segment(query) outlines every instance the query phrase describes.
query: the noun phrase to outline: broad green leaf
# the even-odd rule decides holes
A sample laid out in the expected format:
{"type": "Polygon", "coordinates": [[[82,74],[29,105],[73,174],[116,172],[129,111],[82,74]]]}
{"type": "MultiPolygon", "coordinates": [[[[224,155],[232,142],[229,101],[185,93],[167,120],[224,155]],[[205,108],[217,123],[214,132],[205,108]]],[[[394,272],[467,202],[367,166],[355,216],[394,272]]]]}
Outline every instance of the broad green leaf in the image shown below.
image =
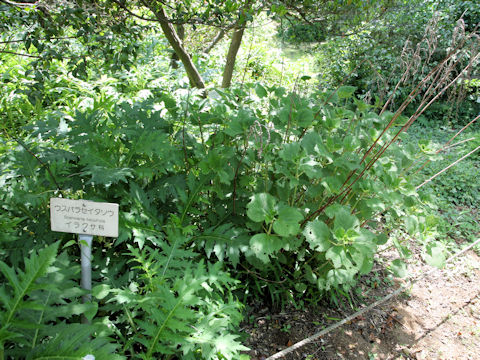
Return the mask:
{"type": "Polygon", "coordinates": [[[375,253],[376,248],[375,246],[371,247],[362,243],[354,243],[349,249],[350,254],[358,269],[361,274],[367,274],[372,269],[373,265],[373,257],[375,253]]]}
{"type": "Polygon", "coordinates": [[[309,127],[312,123],[314,119],[314,115],[313,110],[307,107],[303,107],[305,108],[300,109],[297,114],[297,122],[298,126],[305,127],[309,127]]]}
{"type": "Polygon", "coordinates": [[[331,269],[327,274],[327,284],[329,284],[335,286],[335,287],[342,284],[346,284],[350,282],[355,274],[355,272],[351,270],[345,269],[331,269]]]}
{"type": "Polygon", "coordinates": [[[290,161],[295,161],[301,154],[301,148],[299,143],[289,143],[283,145],[283,149],[279,151],[279,155],[283,160],[290,161]]]}
{"type": "Polygon", "coordinates": [[[255,92],[259,98],[263,98],[267,96],[268,94],[267,90],[261,85],[260,84],[256,84],[255,88],[255,92]]]}
{"type": "Polygon", "coordinates": [[[383,245],[387,243],[389,238],[384,234],[382,234],[384,233],[377,235],[376,239],[377,245],[383,245]]]}
{"type": "Polygon", "coordinates": [[[427,264],[434,267],[441,268],[445,266],[446,260],[446,253],[444,245],[438,242],[434,242],[427,245],[426,250],[423,256],[427,264]]]}
{"type": "Polygon", "coordinates": [[[373,259],[373,257],[365,257],[362,265],[359,271],[359,272],[361,275],[368,274],[372,269],[374,264],[373,259]]]}
{"type": "Polygon", "coordinates": [[[98,303],[94,301],[89,303],[87,303],[83,305],[88,305],[87,309],[83,313],[86,318],[91,321],[96,314],[97,314],[98,308],[98,303]]]}
{"type": "Polygon", "coordinates": [[[106,297],[110,292],[110,286],[106,284],[96,285],[92,290],[92,295],[96,298],[100,300],[106,297]]]}
{"type": "Polygon", "coordinates": [[[333,246],[328,249],[325,255],[326,258],[331,260],[335,268],[347,267],[351,267],[351,262],[347,260],[345,249],[341,246],[333,246]]]}
{"type": "Polygon", "coordinates": [[[294,286],[296,291],[302,293],[306,290],[308,286],[306,286],[308,285],[304,283],[300,283],[296,282],[294,286]]]}
{"type": "Polygon", "coordinates": [[[343,99],[351,97],[353,95],[357,88],[353,86],[341,86],[337,91],[338,97],[341,99],[343,99]]]}
{"type": "Polygon", "coordinates": [[[418,232],[418,229],[419,225],[417,217],[413,216],[408,216],[406,219],[406,228],[407,232],[411,235],[413,235],[418,232]]]}
{"type": "Polygon", "coordinates": [[[303,215],[297,209],[290,207],[283,207],[278,213],[278,219],[274,222],[273,227],[274,231],[278,234],[285,237],[290,236],[297,235],[300,229],[300,221],[303,220],[303,215]]]}
{"type": "Polygon", "coordinates": [[[349,209],[346,207],[342,206],[335,211],[334,229],[337,229],[342,228],[346,230],[356,227],[360,224],[358,220],[355,216],[351,214],[349,209]]]}
{"type": "Polygon", "coordinates": [[[269,260],[269,256],[280,250],[284,244],[284,240],[277,236],[261,233],[253,236],[250,240],[250,245],[251,249],[257,258],[266,264],[269,260]]]}
{"type": "Polygon", "coordinates": [[[407,266],[405,262],[400,259],[395,259],[397,260],[393,260],[390,266],[390,268],[394,275],[398,277],[405,277],[407,274],[407,266]]]}
{"type": "Polygon", "coordinates": [[[343,183],[338,177],[339,176],[329,176],[325,178],[324,179],[321,183],[328,189],[330,193],[334,194],[338,194],[339,193],[343,183]]]}
{"type": "Polygon", "coordinates": [[[273,221],[276,211],[276,199],[271,195],[267,193],[259,193],[261,194],[256,194],[251,197],[250,201],[247,205],[247,216],[252,220],[256,222],[264,222],[269,223],[273,221]]]}
{"type": "Polygon", "coordinates": [[[330,231],[327,225],[323,222],[317,219],[307,223],[303,233],[307,241],[310,245],[311,249],[322,252],[327,251],[331,247],[330,238],[330,231]]]}
{"type": "Polygon", "coordinates": [[[303,157],[300,164],[299,169],[300,171],[305,173],[310,179],[316,179],[321,178],[322,174],[323,174],[321,164],[313,159],[313,157],[303,157]]]}
{"type": "Polygon", "coordinates": [[[322,137],[316,132],[309,132],[301,139],[301,146],[306,150],[307,154],[316,156],[320,156],[323,160],[327,160],[327,163],[331,163],[333,161],[332,154],[328,151],[326,147],[323,143],[322,137]]]}
{"type": "Polygon", "coordinates": [[[62,248],[64,249],[77,243],[77,241],[73,240],[69,240],[62,248]]]}

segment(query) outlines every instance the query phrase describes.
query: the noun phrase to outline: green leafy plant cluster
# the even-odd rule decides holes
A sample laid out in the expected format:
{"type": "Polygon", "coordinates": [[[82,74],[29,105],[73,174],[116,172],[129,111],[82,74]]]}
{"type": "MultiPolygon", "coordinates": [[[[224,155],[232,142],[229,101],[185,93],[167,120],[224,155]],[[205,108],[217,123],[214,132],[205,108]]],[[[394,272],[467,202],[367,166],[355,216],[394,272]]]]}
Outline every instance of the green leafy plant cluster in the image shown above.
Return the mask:
{"type": "Polygon", "coordinates": [[[13,92],[22,81],[22,65],[16,65],[9,81],[2,85],[8,90],[2,98],[2,112],[11,112],[12,127],[2,127],[0,162],[1,176],[0,254],[2,262],[1,304],[3,313],[1,343],[4,356],[42,357],[93,354],[99,358],[128,357],[148,358],[235,359],[244,348],[237,332],[243,304],[256,297],[279,307],[287,302],[314,302],[324,297],[348,296],[358,277],[370,271],[379,246],[388,243],[390,233],[400,255],[390,266],[397,273],[405,272],[402,260],[410,255],[403,242],[395,238],[432,230],[415,219],[420,200],[410,179],[401,172],[413,162],[416,147],[394,143],[387,147],[406,120],[400,116],[387,133],[383,132],[393,113],[377,114],[377,109],[354,97],[355,88],[347,85],[333,92],[298,95],[281,87],[250,84],[227,91],[211,89],[208,99],[164,80],[154,81],[159,67],[147,72],[139,65],[135,76],[122,72],[87,82],[72,78],[58,66],[58,76],[45,80],[41,102],[27,94],[13,92]],[[48,211],[50,196],[119,203],[120,207],[120,233],[118,239],[96,238],[93,257],[94,273],[93,302],[84,304],[79,299],[85,293],[77,288],[79,250],[72,235],[50,232],[48,211]],[[92,320],[90,324],[79,324],[82,317],[92,320]]]}
{"type": "Polygon", "coordinates": [[[2,310],[5,314],[2,324],[1,356],[34,358],[71,356],[79,358],[91,353],[98,358],[114,358],[113,354],[141,358],[168,358],[175,355],[186,359],[203,358],[207,359],[234,358],[244,349],[234,331],[241,319],[241,304],[231,295],[237,284],[222,268],[221,262],[213,265],[192,248],[192,229],[185,221],[197,196],[194,178],[187,179],[177,174],[176,168],[183,165],[183,158],[169,140],[171,126],[160,119],[160,112],[141,104],[113,106],[113,100],[103,99],[101,93],[91,110],[75,113],[47,112],[42,119],[26,130],[34,137],[13,140],[6,131],[2,141],[2,209],[7,216],[2,216],[2,269],[2,310]],[[94,244],[94,302],[84,304],[79,301],[83,293],[73,281],[79,279],[78,248],[72,246],[72,235],[49,232],[48,202],[50,197],[59,196],[118,202],[122,209],[120,237],[116,240],[100,238],[94,244]],[[65,242],[65,250],[57,257],[58,240],[65,242]],[[93,321],[91,325],[78,324],[81,315],[93,321]],[[30,254],[30,249],[38,249],[38,255],[30,254]],[[46,251],[40,249],[54,242],[46,251]],[[91,335],[96,341],[87,341],[91,335]]]}

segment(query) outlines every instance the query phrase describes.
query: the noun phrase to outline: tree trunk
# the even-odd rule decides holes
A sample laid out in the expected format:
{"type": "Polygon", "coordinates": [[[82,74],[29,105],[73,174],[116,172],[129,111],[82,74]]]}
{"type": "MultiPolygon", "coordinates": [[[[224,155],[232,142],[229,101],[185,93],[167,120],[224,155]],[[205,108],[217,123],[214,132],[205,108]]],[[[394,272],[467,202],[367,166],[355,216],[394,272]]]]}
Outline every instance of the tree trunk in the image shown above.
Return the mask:
{"type": "Polygon", "coordinates": [[[226,88],[230,87],[236,58],[241,43],[245,28],[242,24],[240,27],[235,27],[231,42],[229,48],[227,56],[226,63],[223,74],[222,84],[222,88],[226,88]]]}
{"type": "Polygon", "coordinates": [[[190,85],[196,88],[203,89],[205,88],[205,84],[202,78],[197,69],[193,63],[191,58],[184,48],[181,40],[177,34],[172,24],[169,22],[164,10],[162,7],[155,8],[152,5],[145,1],[143,1],[155,15],[158,20],[163,31],[169,43],[172,47],[177,55],[184,66],[188,77],[190,81],[190,85]]]}
{"type": "MultiPolygon", "coordinates": [[[[185,32],[184,25],[182,24],[178,24],[176,27],[177,34],[183,46],[183,42],[185,37],[185,32]]],[[[178,61],[180,60],[176,52],[173,52],[172,57],[171,55],[170,67],[172,67],[174,69],[178,69],[179,65],[178,66],[178,61]]]]}

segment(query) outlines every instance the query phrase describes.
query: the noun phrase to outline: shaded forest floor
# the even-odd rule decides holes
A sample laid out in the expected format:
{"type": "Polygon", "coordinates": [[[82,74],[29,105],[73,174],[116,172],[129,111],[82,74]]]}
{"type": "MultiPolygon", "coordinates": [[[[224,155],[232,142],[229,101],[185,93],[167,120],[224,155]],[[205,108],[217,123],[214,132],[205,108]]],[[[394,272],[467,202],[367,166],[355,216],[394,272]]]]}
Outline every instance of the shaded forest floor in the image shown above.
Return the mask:
{"type": "MultiPolygon", "coordinates": [[[[473,251],[469,251],[449,264],[443,269],[430,272],[432,268],[422,262],[419,254],[415,255],[410,270],[413,278],[430,271],[425,277],[406,289],[401,295],[311,343],[294,351],[284,358],[289,360],[304,359],[312,360],[329,359],[445,359],[480,360],[480,257],[473,251]]],[[[305,310],[290,309],[280,313],[274,313],[268,308],[253,308],[244,330],[250,335],[246,344],[251,350],[249,354],[252,360],[262,360],[285,348],[314,334],[355,312],[347,306],[341,308],[326,304],[305,310]]],[[[379,265],[377,271],[362,279],[363,304],[354,304],[355,310],[372,303],[397,289],[404,280],[398,279],[389,280],[383,268],[379,265]]]]}

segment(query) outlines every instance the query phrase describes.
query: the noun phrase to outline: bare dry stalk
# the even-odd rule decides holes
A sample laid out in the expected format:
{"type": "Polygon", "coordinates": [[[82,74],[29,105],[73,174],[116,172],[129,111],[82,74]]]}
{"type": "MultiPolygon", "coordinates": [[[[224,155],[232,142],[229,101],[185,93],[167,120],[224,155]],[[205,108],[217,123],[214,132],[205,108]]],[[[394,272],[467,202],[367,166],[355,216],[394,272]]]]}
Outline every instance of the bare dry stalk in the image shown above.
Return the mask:
{"type": "Polygon", "coordinates": [[[466,139],[453,144],[444,148],[443,151],[444,151],[459,145],[470,141],[475,140],[475,137],[471,137],[471,138],[466,139]]]}
{"type": "MultiPolygon", "coordinates": [[[[472,124],[478,120],[479,118],[480,120],[480,115],[479,115],[471,121],[465,126],[460,130],[451,138],[448,141],[441,149],[437,150],[435,154],[437,154],[449,148],[459,144],[467,141],[467,140],[457,143],[451,146],[448,145],[459,135],[472,124]]],[[[420,168],[415,171],[415,174],[422,170],[431,160],[428,159],[420,168]]],[[[414,163],[409,169],[413,167],[414,163]]]]}
{"type": "Polygon", "coordinates": [[[466,158],[480,149],[480,145],[473,150],[467,154],[457,160],[434,175],[428,179],[426,180],[421,184],[416,187],[416,191],[417,190],[423,186],[430,182],[438,176],[447,170],[466,158]]]}
{"type": "MultiPolygon", "coordinates": [[[[356,170],[351,171],[341,188],[339,193],[330,197],[314,211],[305,218],[301,225],[302,227],[309,221],[316,217],[339,198],[345,199],[356,182],[361,179],[364,175],[399,137],[401,133],[406,131],[411,125],[429,106],[441,96],[464,74],[468,72],[477,59],[479,54],[474,52],[470,57],[467,65],[463,67],[452,81],[450,76],[465,57],[465,47],[469,40],[473,38],[478,39],[476,32],[466,35],[464,29],[463,22],[459,21],[452,37],[452,50],[426,75],[416,85],[407,97],[395,112],[389,122],[365,153],[360,161],[361,165],[377,146],[380,140],[419,93],[423,91],[422,99],[415,112],[397,132],[391,140],[382,145],[378,151],[371,157],[359,174],[356,170]],[[356,177],[350,182],[354,176],[356,177]]],[[[422,74],[425,68],[422,64],[422,52],[426,53],[426,58],[430,59],[437,46],[433,30],[436,25],[432,23],[431,27],[427,29],[424,39],[417,46],[415,50],[409,47],[407,42],[402,53],[402,61],[409,53],[410,61],[403,61],[405,69],[400,80],[381,111],[380,115],[386,110],[401,83],[406,83],[410,77],[421,69],[422,74]],[[426,47],[422,48],[422,42],[426,42],[426,47]]],[[[335,92],[325,101],[326,104],[335,92]]]]}
{"type": "MultiPolygon", "coordinates": [[[[436,92],[436,95],[431,98],[435,90],[439,90],[437,86],[435,88],[432,92],[430,87],[428,91],[429,94],[420,104],[417,108],[416,112],[410,117],[408,121],[397,133],[392,140],[383,146],[376,154],[367,166],[369,169],[393,142],[395,142],[400,134],[408,129],[415,120],[434,102],[449,88],[457,81],[463,72],[468,70],[472,65],[476,61],[480,54],[477,54],[475,57],[471,58],[469,62],[462,71],[460,71],[458,75],[440,91],[436,92]],[[430,101],[426,103],[429,99],[430,101]]],[[[389,128],[393,125],[394,121],[398,118],[401,113],[399,108],[392,119],[384,130],[379,136],[374,144],[375,145],[385,132],[389,128]]],[[[440,65],[435,68],[440,72],[442,68],[440,65]]],[[[369,153],[373,147],[373,144],[372,146],[365,155],[369,153]]],[[[432,73],[432,72],[426,77],[427,78],[431,77],[432,73]]],[[[366,156],[362,157],[362,162],[365,160],[366,156]]],[[[460,61],[458,60],[454,63],[456,64],[460,61]]],[[[414,89],[411,94],[416,90],[414,89]]],[[[423,79],[421,83],[424,83],[423,79]]],[[[441,80],[440,83],[444,83],[441,80]]]]}
{"type": "MultiPolygon", "coordinates": [[[[351,190],[354,184],[363,177],[363,176],[376,162],[383,155],[390,145],[396,141],[402,132],[406,131],[415,120],[435,101],[449,88],[454,84],[464,71],[471,66],[479,54],[469,61],[468,65],[448,84],[439,92],[434,97],[431,87],[427,90],[430,94],[419,106],[416,111],[389,142],[383,145],[362,170],[348,186],[346,186],[351,178],[356,174],[355,170],[350,173],[342,186],[340,193],[329,198],[325,204],[308,216],[301,224],[302,228],[307,222],[316,217],[326,209],[331,204],[351,190]],[[430,101],[426,103],[429,99],[430,101]]],[[[398,117],[402,114],[405,109],[422,87],[436,72],[443,70],[443,64],[447,62],[451,57],[455,55],[460,48],[454,52],[450,52],[448,56],[429,73],[415,88],[393,116],[389,123],[375,141],[362,158],[361,163],[366,159],[369,154],[376,146],[380,139],[393,124],[398,117]]]]}

